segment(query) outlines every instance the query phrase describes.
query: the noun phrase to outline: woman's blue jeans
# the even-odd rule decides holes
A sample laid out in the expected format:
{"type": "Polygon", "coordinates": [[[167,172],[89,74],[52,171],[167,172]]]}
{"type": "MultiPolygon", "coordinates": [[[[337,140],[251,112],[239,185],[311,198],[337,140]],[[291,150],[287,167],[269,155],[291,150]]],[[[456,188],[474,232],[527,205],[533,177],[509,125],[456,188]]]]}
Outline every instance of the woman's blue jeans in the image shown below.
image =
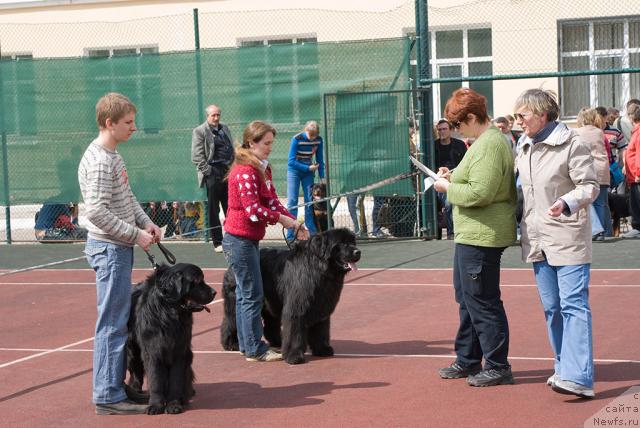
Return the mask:
{"type": "Polygon", "coordinates": [[[93,366],[93,392],[92,397],[95,404],[106,404],[119,402],[126,399],[124,384],[126,372],[126,343],[128,335],[127,323],[129,318],[131,302],[131,281],[133,261],[133,248],[90,238],[86,241],[85,252],[87,261],[96,274],[97,308],[97,316],[94,341],[93,366]]]}
{"type": "Polygon", "coordinates": [[[609,185],[600,185],[600,192],[597,198],[593,202],[593,206],[597,214],[599,220],[604,229],[605,236],[609,237],[613,236],[612,221],[610,211],[608,204],[608,193],[609,185]]]}
{"type": "MultiPolygon", "coordinates": [[[[297,216],[298,208],[292,208],[298,205],[299,188],[302,186],[304,201],[306,203],[311,202],[312,198],[311,193],[311,187],[313,186],[315,173],[313,172],[307,172],[303,173],[296,170],[289,169],[287,173],[287,195],[288,199],[287,208],[292,215],[297,216]]],[[[311,235],[317,232],[314,221],[313,214],[313,210],[311,205],[307,205],[305,208],[305,224],[311,235]]],[[[288,229],[287,234],[287,239],[290,240],[294,239],[293,229],[288,229]]]]}
{"type": "Polygon", "coordinates": [[[533,263],[536,281],[547,324],[548,334],[552,349],[555,356],[555,374],[560,376],[561,380],[568,380],[592,388],[594,379],[594,371],[592,337],[592,316],[588,300],[589,296],[588,288],[590,277],[590,264],[586,264],[567,266],[552,266],[545,260],[533,263]]]}
{"type": "Polygon", "coordinates": [[[256,357],[265,353],[268,349],[266,342],[262,341],[263,327],[261,314],[264,296],[260,265],[259,241],[250,240],[227,233],[223,237],[222,246],[225,257],[235,277],[236,283],[236,320],[239,348],[248,357],[256,357]]]}

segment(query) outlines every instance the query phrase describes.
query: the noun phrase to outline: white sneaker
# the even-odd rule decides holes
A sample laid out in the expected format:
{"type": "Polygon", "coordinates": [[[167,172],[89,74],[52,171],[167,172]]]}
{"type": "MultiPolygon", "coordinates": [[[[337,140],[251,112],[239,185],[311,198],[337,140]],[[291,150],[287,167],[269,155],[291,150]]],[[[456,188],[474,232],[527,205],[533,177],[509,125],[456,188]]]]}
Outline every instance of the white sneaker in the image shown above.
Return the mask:
{"type": "Polygon", "coordinates": [[[269,348],[266,352],[259,356],[253,357],[248,357],[247,356],[246,361],[255,362],[266,362],[279,361],[283,359],[282,354],[274,351],[270,349],[269,348]]]}
{"type": "Polygon", "coordinates": [[[561,380],[559,376],[560,375],[554,374],[547,379],[546,383],[549,387],[550,386],[554,385],[557,381],[561,380]]]}
{"type": "Polygon", "coordinates": [[[565,380],[556,380],[551,386],[554,391],[563,394],[571,395],[575,395],[584,398],[594,398],[595,394],[593,389],[577,383],[571,381],[565,380]]]}
{"type": "Polygon", "coordinates": [[[223,251],[222,245],[218,245],[220,246],[214,246],[214,252],[217,253],[222,253],[223,251]]]}
{"type": "Polygon", "coordinates": [[[625,238],[640,238],[640,230],[632,228],[631,230],[621,235],[620,236],[620,237],[625,238]]]}

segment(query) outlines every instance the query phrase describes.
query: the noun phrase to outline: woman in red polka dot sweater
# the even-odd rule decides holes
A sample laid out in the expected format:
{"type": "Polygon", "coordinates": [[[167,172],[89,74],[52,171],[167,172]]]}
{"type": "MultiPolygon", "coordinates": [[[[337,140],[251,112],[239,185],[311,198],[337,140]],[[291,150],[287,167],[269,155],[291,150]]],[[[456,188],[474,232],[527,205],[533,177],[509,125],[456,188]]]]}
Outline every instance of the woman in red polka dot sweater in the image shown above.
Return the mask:
{"type": "MultiPolygon", "coordinates": [[[[270,349],[262,339],[263,329],[261,314],[263,302],[263,288],[260,267],[259,242],[264,236],[267,224],[273,225],[277,223],[288,229],[298,227],[296,220],[280,202],[272,181],[272,173],[268,161],[276,132],[274,128],[262,121],[253,121],[244,129],[242,145],[236,149],[235,159],[228,176],[228,208],[224,225],[225,233],[222,246],[225,257],[233,272],[236,280],[236,320],[240,351],[245,355],[247,361],[276,361],[282,359],[282,355],[270,349]]],[[[308,232],[302,227],[298,235],[302,239],[308,239],[308,232]]]]}

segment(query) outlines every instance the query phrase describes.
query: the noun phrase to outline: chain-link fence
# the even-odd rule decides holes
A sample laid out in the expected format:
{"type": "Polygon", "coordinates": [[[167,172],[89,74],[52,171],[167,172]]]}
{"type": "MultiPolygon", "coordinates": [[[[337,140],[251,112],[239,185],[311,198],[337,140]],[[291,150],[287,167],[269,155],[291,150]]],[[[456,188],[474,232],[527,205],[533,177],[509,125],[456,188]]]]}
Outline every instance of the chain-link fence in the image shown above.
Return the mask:
{"type": "MultiPolygon", "coordinates": [[[[0,17],[0,130],[3,138],[0,183],[0,241],[33,241],[35,229],[56,235],[67,221],[82,228],[83,216],[76,176],[77,164],[88,143],[97,135],[93,108],[98,98],[109,90],[125,93],[138,107],[136,135],[121,148],[135,194],[148,211],[179,232],[205,226],[202,189],[198,188],[190,154],[191,130],[204,120],[204,106],[214,102],[222,107],[222,121],[228,124],[236,141],[249,120],[270,120],[279,132],[272,158],[276,185],[284,201],[289,140],[309,120],[319,120],[327,146],[331,195],[408,170],[409,123],[414,121],[422,143],[416,148],[428,166],[434,166],[432,125],[440,116],[450,92],[466,85],[486,95],[491,116],[510,114],[515,96],[524,89],[541,86],[558,91],[564,120],[572,122],[580,107],[602,105],[623,110],[626,101],[640,96],[640,3],[622,0],[614,6],[597,1],[467,0],[418,2],[397,0],[356,9],[337,4],[320,9],[243,10],[239,1],[236,10],[215,11],[204,2],[199,13],[176,13],[178,2],[162,16],[152,7],[130,8],[124,4],[106,8],[77,6],[68,10],[62,23],[59,11],[53,11],[48,24],[46,12],[22,23],[6,14],[0,17]],[[124,9],[140,18],[122,21],[124,9]],[[355,105],[345,93],[358,93],[355,105]],[[419,31],[428,18],[428,33],[419,31]],[[104,22],[92,21],[99,15],[104,22]]],[[[372,234],[375,220],[390,235],[405,236],[425,233],[434,236],[432,190],[423,195],[408,179],[358,198],[333,201],[333,225],[353,227],[372,234]]]]}

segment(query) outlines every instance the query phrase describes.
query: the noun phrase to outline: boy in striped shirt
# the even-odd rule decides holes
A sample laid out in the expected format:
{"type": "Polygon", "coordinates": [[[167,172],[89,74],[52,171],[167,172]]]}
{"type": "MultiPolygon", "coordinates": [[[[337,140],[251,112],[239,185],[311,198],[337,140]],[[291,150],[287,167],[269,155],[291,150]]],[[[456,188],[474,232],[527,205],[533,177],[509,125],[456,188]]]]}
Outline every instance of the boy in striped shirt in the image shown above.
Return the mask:
{"type": "Polygon", "coordinates": [[[85,249],[87,260],[96,273],[97,305],[98,313],[94,341],[93,368],[93,397],[97,414],[127,414],[146,413],[145,396],[125,387],[127,323],[129,317],[131,298],[131,280],[133,264],[133,246],[137,244],[146,251],[153,242],[159,242],[161,231],[145,213],[131,191],[124,162],[117,150],[118,145],[128,140],[136,130],[135,123],[136,108],[127,97],[116,93],[109,93],[102,97],[96,105],[96,116],[100,134],[89,146],[85,152],[78,168],[78,178],[88,221],[88,237],[85,249]]]}

